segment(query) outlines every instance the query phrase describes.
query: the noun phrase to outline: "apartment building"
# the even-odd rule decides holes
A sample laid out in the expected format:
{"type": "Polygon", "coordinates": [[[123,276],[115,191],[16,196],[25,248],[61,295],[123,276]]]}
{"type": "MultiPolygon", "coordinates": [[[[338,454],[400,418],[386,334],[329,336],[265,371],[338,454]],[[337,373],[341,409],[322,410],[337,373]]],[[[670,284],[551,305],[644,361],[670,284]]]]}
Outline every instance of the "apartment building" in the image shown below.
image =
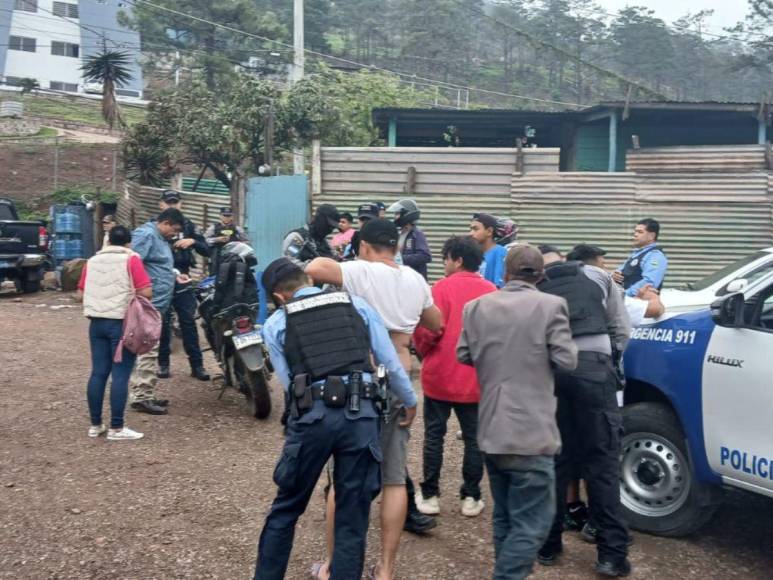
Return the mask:
{"type": "Polygon", "coordinates": [[[119,0],[0,0],[0,82],[13,86],[23,78],[35,78],[43,89],[79,93],[87,92],[80,69],[83,59],[105,49],[126,51],[133,56],[132,71],[133,81],[117,90],[119,96],[141,98],[143,88],[142,71],[140,65],[140,34],[123,27],[118,22],[118,12],[131,9],[127,2],[119,0]]]}

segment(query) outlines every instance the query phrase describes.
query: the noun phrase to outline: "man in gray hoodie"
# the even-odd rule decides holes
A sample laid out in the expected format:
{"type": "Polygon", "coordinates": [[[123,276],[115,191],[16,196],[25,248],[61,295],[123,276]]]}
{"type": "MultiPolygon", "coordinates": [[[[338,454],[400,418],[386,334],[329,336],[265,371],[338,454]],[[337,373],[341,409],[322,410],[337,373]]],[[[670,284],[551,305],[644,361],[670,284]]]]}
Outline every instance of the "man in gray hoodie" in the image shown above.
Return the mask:
{"type": "MultiPolygon", "coordinates": [[[[163,318],[171,303],[176,279],[173,254],[168,241],[180,233],[185,223],[185,218],[179,210],[171,208],[163,211],[155,221],[149,221],[135,230],[132,235],[132,249],[139,255],[152,282],[153,292],[152,302],[163,318]]],[[[155,387],[157,382],[158,344],[153,350],[137,357],[136,364],[130,380],[130,392],[131,408],[136,411],[157,415],[167,414],[168,401],[155,399],[155,387]]],[[[180,283],[185,283],[186,279],[179,279],[180,283]]]]}
{"type": "Polygon", "coordinates": [[[544,275],[543,257],[536,247],[521,245],[511,249],[506,258],[506,284],[500,291],[488,294],[465,305],[463,317],[463,328],[457,348],[457,360],[475,367],[481,390],[479,409],[478,446],[484,454],[494,503],[493,521],[496,562],[494,580],[519,580],[527,577],[531,571],[539,549],[547,537],[555,512],[554,456],[560,448],[561,442],[555,416],[556,406],[553,369],[573,370],[577,365],[577,348],[571,336],[567,303],[563,298],[539,292],[535,285],[544,275]]]}

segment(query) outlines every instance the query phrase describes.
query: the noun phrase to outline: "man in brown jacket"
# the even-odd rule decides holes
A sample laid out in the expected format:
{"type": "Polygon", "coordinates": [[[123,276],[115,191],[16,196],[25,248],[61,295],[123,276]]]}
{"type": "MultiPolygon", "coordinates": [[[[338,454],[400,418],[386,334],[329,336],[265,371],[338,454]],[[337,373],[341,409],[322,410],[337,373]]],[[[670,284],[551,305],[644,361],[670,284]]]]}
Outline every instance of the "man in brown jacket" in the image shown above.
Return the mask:
{"type": "Polygon", "coordinates": [[[460,363],[475,366],[481,389],[479,412],[478,444],[485,457],[494,504],[493,526],[496,560],[493,580],[517,580],[526,578],[531,571],[539,549],[547,537],[555,513],[554,456],[560,449],[561,443],[555,417],[556,411],[553,368],[570,371],[577,366],[577,349],[571,334],[567,304],[564,299],[539,292],[535,286],[544,274],[543,258],[538,249],[526,244],[512,248],[506,259],[506,285],[498,292],[486,295],[468,304],[464,309],[462,333],[457,348],[457,357],[460,363]]]}

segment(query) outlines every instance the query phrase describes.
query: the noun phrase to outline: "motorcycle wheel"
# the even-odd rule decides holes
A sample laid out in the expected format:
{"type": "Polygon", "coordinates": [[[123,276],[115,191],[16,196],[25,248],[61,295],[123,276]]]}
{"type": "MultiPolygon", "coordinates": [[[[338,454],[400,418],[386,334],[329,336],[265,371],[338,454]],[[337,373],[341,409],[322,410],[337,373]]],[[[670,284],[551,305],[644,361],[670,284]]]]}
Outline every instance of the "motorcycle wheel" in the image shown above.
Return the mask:
{"type": "Polygon", "coordinates": [[[245,396],[247,401],[250,414],[257,419],[265,419],[270,415],[271,409],[271,400],[267,377],[264,369],[253,371],[247,370],[236,357],[234,360],[234,370],[239,384],[239,388],[245,396]]]}

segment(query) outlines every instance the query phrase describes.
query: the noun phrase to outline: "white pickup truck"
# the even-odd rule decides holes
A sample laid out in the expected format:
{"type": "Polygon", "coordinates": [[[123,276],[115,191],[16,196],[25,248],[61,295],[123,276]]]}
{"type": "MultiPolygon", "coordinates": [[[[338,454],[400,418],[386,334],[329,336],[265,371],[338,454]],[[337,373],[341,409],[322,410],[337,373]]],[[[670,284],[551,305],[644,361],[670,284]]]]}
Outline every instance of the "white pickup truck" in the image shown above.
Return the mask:
{"type": "Polygon", "coordinates": [[[695,309],[679,313],[664,291],[664,302],[671,307],[659,321],[650,320],[635,329],[623,362],[627,381],[623,414],[625,430],[621,468],[621,497],[628,522],[635,529],[671,537],[692,533],[712,517],[726,485],[773,498],[773,250],[765,250],[741,266],[744,272],[725,270],[703,289],[715,293],[709,306],[692,305],[695,309]]]}

